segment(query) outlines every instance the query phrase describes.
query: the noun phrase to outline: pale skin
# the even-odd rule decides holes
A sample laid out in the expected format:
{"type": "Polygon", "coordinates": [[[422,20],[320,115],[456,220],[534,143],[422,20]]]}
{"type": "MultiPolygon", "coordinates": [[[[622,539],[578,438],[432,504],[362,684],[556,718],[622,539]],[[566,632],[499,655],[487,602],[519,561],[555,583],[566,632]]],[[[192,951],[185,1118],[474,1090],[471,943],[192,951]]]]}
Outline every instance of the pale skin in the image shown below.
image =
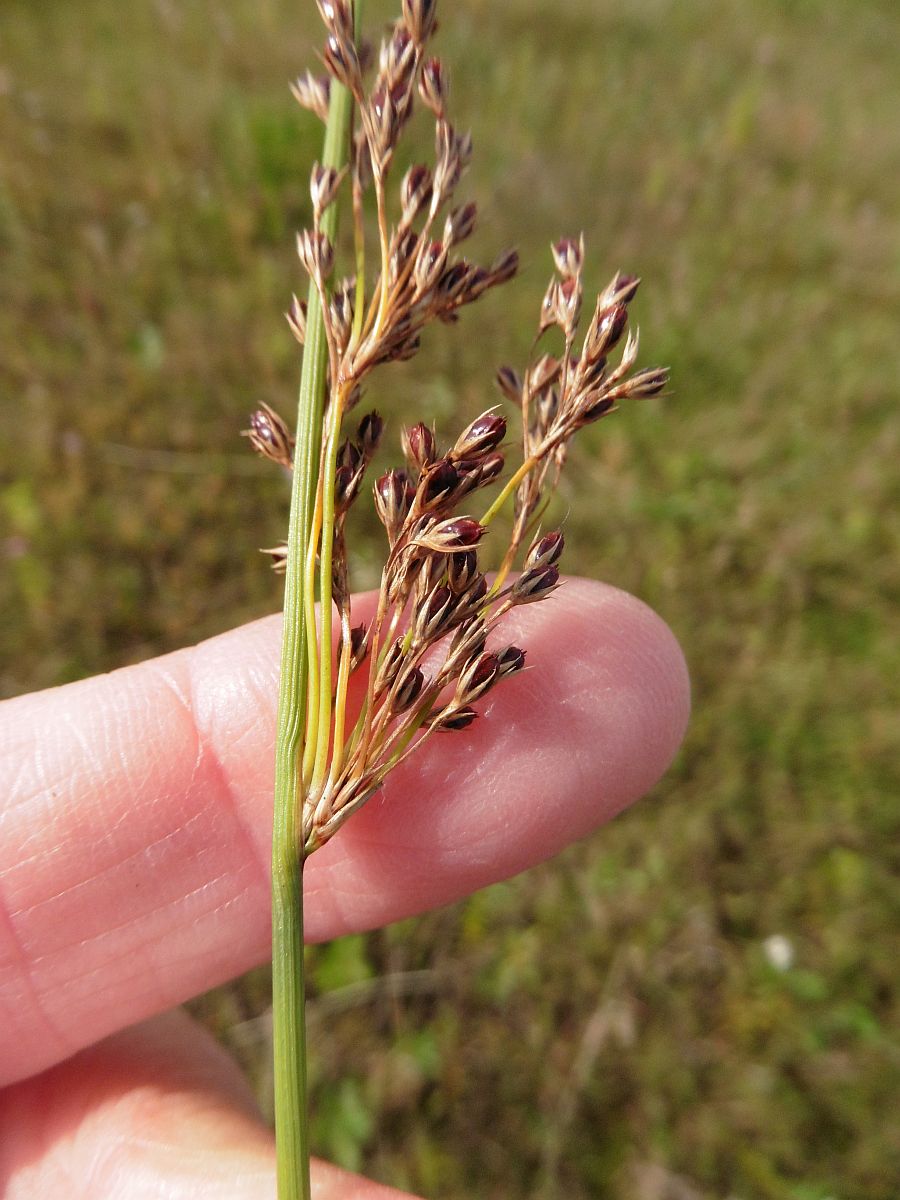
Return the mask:
{"type": "MultiPolygon", "coordinates": [[[[9,1200],[275,1200],[274,1144],[245,1082],[219,1046],[173,1006],[265,960],[269,953],[269,855],[279,618],[270,618],[158,660],[0,705],[0,1084],[0,1195],[9,1200]]],[[[606,821],[654,785],[676,753],[687,721],[689,694],[684,660],[672,635],[658,618],[635,599],[600,584],[571,580],[552,598],[510,615],[508,639],[528,648],[529,670],[507,681],[478,706],[487,714],[466,732],[436,736],[307,866],[307,936],[319,940],[376,926],[439,905],[533,865],[606,821]]],[[[315,1162],[313,1188],[316,1200],[400,1200],[400,1193],[315,1162]]]]}

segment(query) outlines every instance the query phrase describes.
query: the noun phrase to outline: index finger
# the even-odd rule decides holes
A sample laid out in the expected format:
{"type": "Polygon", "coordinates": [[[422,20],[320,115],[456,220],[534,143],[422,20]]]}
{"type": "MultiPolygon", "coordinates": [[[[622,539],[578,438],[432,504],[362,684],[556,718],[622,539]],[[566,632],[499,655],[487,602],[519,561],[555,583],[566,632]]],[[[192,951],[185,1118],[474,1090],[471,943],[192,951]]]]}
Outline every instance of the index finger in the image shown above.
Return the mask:
{"type": "MultiPolygon", "coordinates": [[[[269,868],[274,717],[280,620],[272,617],[164,658],[55,690],[6,702],[0,733],[0,1026],[7,1034],[0,1052],[0,1080],[33,1073],[125,1025],[172,1006],[266,959],[270,946],[269,868]]],[[[598,584],[570,580],[552,601],[511,613],[505,632],[528,649],[531,670],[507,680],[488,700],[485,717],[464,733],[441,735],[394,773],[383,790],[309,864],[306,874],[308,936],[315,940],[372,927],[452,900],[548,857],[634,800],[660,777],[680,742],[688,710],[687,676],[679,649],[663,623],[635,599],[598,584]]]]}

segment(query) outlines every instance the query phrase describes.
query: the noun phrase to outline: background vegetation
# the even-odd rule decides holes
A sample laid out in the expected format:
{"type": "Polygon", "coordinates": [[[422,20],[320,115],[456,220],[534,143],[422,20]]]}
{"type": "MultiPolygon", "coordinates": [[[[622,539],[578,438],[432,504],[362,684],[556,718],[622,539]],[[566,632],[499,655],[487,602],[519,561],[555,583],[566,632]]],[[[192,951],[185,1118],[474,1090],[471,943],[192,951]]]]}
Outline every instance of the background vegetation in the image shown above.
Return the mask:
{"type": "MultiPolygon", "coordinates": [[[[880,0],[458,0],[444,5],[442,50],[452,66],[457,114],[477,135],[470,193],[483,201],[482,243],[517,242],[530,266],[520,281],[464,317],[463,336],[437,331],[419,361],[386,377],[377,399],[397,427],[405,400],[415,397],[447,432],[484,404],[495,363],[522,360],[547,270],[549,237],[584,228],[598,286],[619,266],[646,278],[637,309],[651,360],[672,363],[675,397],[632,409],[588,434],[561,501],[571,537],[567,566],[635,590],[669,619],[685,646],[696,688],[696,713],[682,758],[650,800],[559,860],[449,910],[309,952],[315,988],[314,1078],[318,1148],[344,1163],[436,1198],[891,1200],[900,1177],[897,1018],[900,504],[900,190],[900,8],[880,0]]],[[[281,536],[284,483],[246,455],[236,433],[258,399],[291,412],[299,363],[279,312],[299,277],[291,236],[306,216],[305,174],[320,134],[288,97],[285,81],[311,60],[312,1],[5,0],[0,15],[0,559],[0,686],[6,695],[62,682],[183,645],[275,608],[278,590],[256,550],[281,536]]],[[[263,970],[199,1005],[266,1089],[266,978],[263,970]]]]}

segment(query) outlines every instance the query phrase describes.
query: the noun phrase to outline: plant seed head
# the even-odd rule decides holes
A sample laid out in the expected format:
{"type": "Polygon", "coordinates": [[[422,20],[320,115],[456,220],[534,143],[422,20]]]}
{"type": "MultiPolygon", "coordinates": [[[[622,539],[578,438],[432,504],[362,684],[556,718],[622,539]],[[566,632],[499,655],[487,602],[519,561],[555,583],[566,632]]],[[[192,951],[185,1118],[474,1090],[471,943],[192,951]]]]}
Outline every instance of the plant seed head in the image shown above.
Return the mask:
{"type": "Polygon", "coordinates": [[[324,123],[327,121],[330,95],[330,80],[328,76],[316,77],[308,70],[304,75],[299,77],[290,84],[290,90],[295,99],[301,107],[311,112],[324,123]]]}
{"type": "Polygon", "coordinates": [[[391,470],[377,479],[374,488],[374,496],[377,515],[385,527],[392,545],[398,535],[411,506],[414,495],[405,471],[391,470]]]}
{"type": "Polygon", "coordinates": [[[429,465],[423,472],[418,485],[417,494],[418,507],[422,512],[432,511],[441,507],[460,484],[460,475],[455,465],[448,459],[444,458],[429,465]]]}
{"type": "Polygon", "coordinates": [[[273,409],[263,402],[250,416],[250,428],[241,435],[247,437],[254,451],[286,468],[292,467],[294,443],[286,423],[273,409]]]}
{"type": "Polygon", "coordinates": [[[463,459],[474,458],[493,450],[502,442],[506,434],[507,423],[503,416],[493,411],[487,411],[476,418],[458,439],[451,452],[453,459],[463,459]]]}
{"type": "Polygon", "coordinates": [[[354,96],[359,97],[361,93],[362,77],[361,66],[352,33],[333,31],[327,36],[323,53],[323,60],[327,69],[334,78],[345,86],[354,96]]]}
{"type": "Polygon", "coordinates": [[[458,595],[464,592],[470,585],[478,573],[477,556],[475,550],[457,552],[448,556],[447,565],[448,584],[453,592],[458,595]]]}
{"type": "Polygon", "coordinates": [[[430,201],[432,193],[432,175],[430,170],[426,165],[418,164],[410,167],[403,179],[401,190],[401,200],[404,221],[409,224],[423,207],[430,201]]]}
{"type": "Polygon", "coordinates": [[[474,229],[477,215],[477,206],[474,202],[470,202],[453,210],[446,219],[444,227],[443,240],[449,246],[453,246],[467,239],[472,233],[474,229]]]}
{"type": "Polygon", "coordinates": [[[425,678],[420,668],[412,667],[400,678],[393,689],[392,698],[392,708],[395,713],[401,713],[413,705],[421,693],[425,682],[425,678]]]}
{"type": "Polygon", "coordinates": [[[560,574],[556,565],[550,565],[527,570],[523,572],[513,586],[511,592],[511,599],[514,604],[528,603],[542,599],[556,588],[560,574]]]}
{"type": "Polygon", "coordinates": [[[419,90],[421,98],[425,104],[439,121],[444,120],[448,86],[446,75],[443,65],[438,58],[430,58],[423,64],[419,80],[419,90]]]}
{"type": "Polygon", "coordinates": [[[334,264],[334,249],[332,244],[325,234],[312,230],[305,230],[297,235],[297,252],[303,266],[311,278],[321,283],[331,274],[334,264]]]}
{"type": "Polygon", "coordinates": [[[632,274],[617,273],[602,294],[602,299],[605,306],[616,304],[628,304],[634,299],[641,282],[640,278],[632,274]]]}
{"type": "Polygon", "coordinates": [[[605,358],[615,347],[624,333],[629,317],[626,304],[618,303],[606,309],[601,307],[599,302],[585,340],[584,355],[588,362],[594,362],[601,358],[605,358]]]}
{"type": "Polygon", "coordinates": [[[517,274],[519,267],[519,255],[516,249],[507,249],[492,264],[489,272],[490,278],[490,286],[502,284],[513,278],[517,274]]]}
{"type": "Polygon", "coordinates": [[[497,654],[498,671],[498,678],[504,678],[518,672],[525,667],[526,650],[511,645],[497,654]]]}
{"type": "Polygon", "coordinates": [[[466,491],[487,485],[495,479],[502,472],[505,461],[502,453],[495,451],[478,458],[459,461],[457,467],[467,485],[466,491]]]}
{"type": "Polygon", "coordinates": [[[564,537],[561,531],[552,531],[536,539],[530,548],[525,559],[525,569],[529,570],[555,564],[560,560],[564,547],[564,537]]]}
{"type": "Polygon", "coordinates": [[[372,411],[364,415],[359,424],[357,435],[364,460],[369,461],[377,451],[382,437],[384,425],[383,419],[376,410],[372,411]]]}
{"type": "Polygon", "coordinates": [[[495,376],[495,382],[506,399],[517,406],[521,404],[523,386],[521,377],[511,366],[499,366],[495,376]]]}
{"type": "Polygon", "coordinates": [[[306,315],[307,309],[306,302],[299,300],[296,295],[292,295],[291,305],[285,316],[294,337],[301,346],[305,343],[306,329],[306,315]]]}
{"type": "Polygon", "coordinates": [[[402,431],[401,439],[404,454],[410,466],[421,473],[435,461],[436,455],[436,445],[433,432],[422,422],[402,431]]]}
{"type": "Polygon", "coordinates": [[[380,694],[392,685],[397,676],[403,661],[404,655],[403,638],[397,638],[388,649],[376,675],[375,690],[376,694],[380,694]]]}
{"type": "Polygon", "coordinates": [[[440,584],[432,590],[416,614],[414,637],[414,641],[421,645],[429,644],[445,632],[445,624],[454,606],[454,597],[449,587],[440,584]]]}
{"type": "Polygon", "coordinates": [[[635,375],[628,383],[628,396],[635,398],[643,398],[656,395],[662,392],[668,384],[669,378],[669,372],[667,368],[650,368],[635,375]]]}
{"type": "Polygon", "coordinates": [[[465,729],[474,722],[478,714],[472,709],[468,707],[456,708],[451,707],[436,715],[430,722],[430,727],[437,732],[450,732],[465,729]]]}
{"type": "Polygon", "coordinates": [[[417,45],[422,46],[435,29],[436,21],[437,0],[403,0],[402,5],[403,20],[410,32],[417,45]]]}
{"type": "Polygon", "coordinates": [[[615,407],[615,396],[601,392],[589,392],[585,396],[577,414],[578,424],[583,425],[593,422],[610,413],[615,407]]]}
{"type": "Polygon", "coordinates": [[[467,549],[477,544],[485,532],[484,527],[476,520],[463,516],[440,521],[419,534],[414,540],[414,544],[441,553],[448,553],[458,550],[467,549]]]}
{"type": "Polygon", "coordinates": [[[551,247],[556,269],[563,278],[571,278],[579,275],[582,269],[584,254],[584,241],[582,236],[577,242],[572,238],[562,238],[551,247]]]}
{"type": "Polygon", "coordinates": [[[314,214],[318,220],[334,199],[338,189],[346,173],[345,169],[339,172],[334,168],[327,168],[317,163],[312,166],[310,181],[310,193],[314,214]]]}
{"type": "Polygon", "coordinates": [[[478,657],[471,660],[463,669],[459,677],[455,700],[461,705],[471,704],[484,695],[496,681],[498,677],[498,659],[492,652],[483,652],[478,657]]]}
{"type": "Polygon", "coordinates": [[[369,648],[368,635],[368,628],[364,623],[351,628],[350,632],[351,654],[351,671],[356,670],[367,657],[369,648]]]}

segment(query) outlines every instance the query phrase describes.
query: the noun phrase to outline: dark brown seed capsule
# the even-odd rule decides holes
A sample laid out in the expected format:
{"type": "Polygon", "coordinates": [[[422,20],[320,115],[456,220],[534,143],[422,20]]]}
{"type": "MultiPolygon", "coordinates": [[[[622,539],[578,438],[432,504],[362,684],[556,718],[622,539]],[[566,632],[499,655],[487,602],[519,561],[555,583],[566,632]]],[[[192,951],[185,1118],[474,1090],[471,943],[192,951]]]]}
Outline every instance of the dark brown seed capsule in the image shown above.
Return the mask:
{"type": "Polygon", "coordinates": [[[482,697],[497,680],[498,672],[498,661],[496,655],[490,652],[484,652],[479,657],[472,660],[466,665],[460,675],[457,686],[457,699],[464,704],[470,704],[482,697]]]}
{"type": "Polygon", "coordinates": [[[442,459],[427,468],[420,479],[418,489],[418,503],[420,508],[427,511],[438,506],[460,485],[460,475],[454,464],[447,459],[442,459]]]}
{"type": "Polygon", "coordinates": [[[463,460],[455,464],[460,475],[460,487],[457,493],[459,499],[476,489],[488,483],[502,471],[504,461],[502,455],[498,452],[481,458],[463,460]]]}
{"type": "Polygon", "coordinates": [[[474,710],[468,707],[446,709],[443,714],[438,714],[430,723],[431,728],[437,732],[447,732],[465,729],[474,722],[478,715],[474,710]]]}
{"type": "Polygon", "coordinates": [[[421,422],[403,431],[401,437],[404,454],[410,465],[421,472],[431,465],[436,459],[436,445],[433,432],[421,422]]]}
{"type": "Polygon", "coordinates": [[[404,655],[403,638],[398,638],[392,644],[388,650],[376,676],[375,689],[376,694],[379,694],[391,686],[396,678],[402,664],[404,655]]]}
{"type": "Polygon", "coordinates": [[[337,462],[339,467],[346,467],[350,469],[351,473],[355,472],[361,463],[363,458],[360,448],[348,439],[341,444],[338,451],[337,462]]]}
{"type": "Polygon", "coordinates": [[[343,176],[344,172],[339,172],[334,168],[324,167],[316,162],[311,169],[310,186],[310,192],[314,213],[320,216],[333,201],[343,176]]]}
{"type": "Polygon", "coordinates": [[[404,80],[408,75],[413,64],[412,41],[409,30],[398,22],[389,41],[382,46],[381,65],[383,74],[395,82],[404,80]]]}
{"type": "Polygon", "coordinates": [[[459,610],[464,611],[470,611],[474,612],[478,610],[487,593],[487,582],[484,574],[477,574],[459,598],[459,610]]]}
{"type": "Polygon", "coordinates": [[[458,517],[438,522],[414,538],[414,544],[439,552],[445,553],[469,548],[476,545],[485,532],[484,527],[477,521],[468,517],[458,517]]]}
{"type": "Polygon", "coordinates": [[[616,345],[624,332],[628,318],[628,310],[624,304],[617,304],[604,312],[598,312],[595,316],[585,344],[585,356],[590,363],[600,358],[607,356],[616,345]]]}
{"type": "Polygon", "coordinates": [[[498,672],[498,678],[506,677],[523,669],[525,664],[526,651],[515,646],[510,646],[497,654],[498,672]]]}
{"type": "Polygon", "coordinates": [[[407,671],[394,688],[392,700],[392,707],[395,712],[400,713],[411,707],[419,696],[424,686],[425,678],[420,668],[414,667],[407,671]]]}
{"type": "Polygon", "coordinates": [[[334,264],[334,249],[332,244],[325,234],[306,229],[297,234],[297,249],[298,255],[304,268],[311,277],[325,279],[330,275],[334,264]]]}
{"type": "Polygon", "coordinates": [[[323,54],[323,61],[331,74],[351,91],[358,95],[361,79],[361,71],[358,55],[354,44],[350,37],[334,33],[327,37],[323,54]]]}
{"type": "Polygon", "coordinates": [[[489,411],[476,418],[456,442],[452,452],[453,457],[462,459],[473,458],[496,448],[505,437],[507,425],[505,418],[500,414],[489,411]]]}
{"type": "Polygon", "coordinates": [[[505,462],[503,454],[498,451],[486,455],[480,460],[477,475],[478,486],[484,486],[497,478],[504,468],[505,462]]]}
{"type": "Polygon", "coordinates": [[[585,424],[596,420],[610,412],[615,407],[615,398],[611,396],[602,394],[598,396],[588,393],[584,407],[579,410],[578,417],[579,421],[585,424]]]}
{"type": "Polygon", "coordinates": [[[403,20],[417,44],[422,45],[434,30],[436,17],[437,0],[403,0],[402,5],[403,20]]]}
{"type": "Polygon", "coordinates": [[[285,467],[292,466],[294,444],[286,422],[271,408],[263,403],[250,417],[250,428],[241,434],[247,437],[253,449],[263,456],[285,467]]]}
{"type": "Polygon", "coordinates": [[[375,504],[377,515],[384,525],[391,540],[395,538],[409,510],[411,503],[409,483],[405,471],[392,470],[379,478],[374,487],[375,504]]]}
{"type": "Polygon", "coordinates": [[[477,214],[477,205],[472,201],[463,206],[453,209],[445,221],[444,232],[444,241],[449,245],[454,245],[468,238],[474,230],[477,214]]]}
{"type": "Polygon", "coordinates": [[[628,304],[634,299],[641,282],[639,277],[630,274],[618,273],[608,289],[617,303],[628,304]]]}
{"type": "Polygon", "coordinates": [[[342,465],[337,468],[335,475],[335,506],[338,513],[344,512],[350,507],[358,492],[361,476],[354,468],[348,465],[342,465]]]}
{"type": "Polygon", "coordinates": [[[328,28],[344,33],[349,32],[352,36],[353,22],[347,0],[317,0],[317,5],[322,19],[328,28]]]}
{"type": "Polygon", "coordinates": [[[500,284],[509,280],[517,273],[519,266],[519,256],[516,250],[510,249],[499,256],[490,267],[491,285],[500,284]]]}
{"type": "Polygon", "coordinates": [[[564,535],[559,531],[552,531],[535,540],[528,552],[525,559],[525,566],[528,570],[555,564],[560,560],[564,547],[564,535]]]}
{"type": "Polygon", "coordinates": [[[457,299],[465,290],[468,277],[472,269],[470,264],[465,261],[459,261],[446,267],[437,284],[437,302],[442,303],[457,299]]]}
{"type": "Polygon", "coordinates": [[[430,642],[441,635],[445,623],[453,608],[454,598],[448,586],[441,585],[433,589],[416,615],[415,630],[415,640],[421,643],[430,642]]]}
{"type": "Polygon", "coordinates": [[[432,241],[426,246],[422,246],[417,259],[415,271],[415,282],[418,292],[423,295],[430,293],[439,279],[446,263],[447,251],[443,243],[438,241],[432,241]]]}
{"type": "Polygon", "coordinates": [[[562,280],[556,292],[556,322],[565,330],[572,331],[578,322],[582,299],[582,292],[579,279],[575,277],[570,277],[562,280]]]}
{"type": "Polygon", "coordinates": [[[608,359],[604,354],[592,361],[586,358],[581,362],[580,381],[580,387],[584,390],[592,390],[597,388],[602,382],[606,373],[608,359]]]}
{"type": "Polygon", "coordinates": [[[351,650],[351,671],[357,669],[367,657],[369,645],[368,640],[368,630],[366,625],[362,624],[351,628],[350,632],[351,650]]]}
{"type": "Polygon", "coordinates": [[[651,368],[636,374],[628,383],[628,394],[634,398],[642,398],[657,395],[665,389],[669,379],[669,371],[665,368],[651,368]]]}
{"type": "Polygon", "coordinates": [[[421,209],[430,201],[432,192],[432,175],[430,169],[424,165],[418,164],[410,167],[403,179],[401,191],[401,199],[404,217],[408,222],[412,221],[421,209]]]}
{"type": "Polygon", "coordinates": [[[508,366],[502,366],[496,371],[495,381],[503,395],[513,404],[520,405],[522,394],[522,379],[514,369],[508,366]]]}
{"type": "Polygon", "coordinates": [[[477,556],[475,551],[463,551],[449,555],[447,562],[447,573],[449,586],[454,593],[459,594],[466,590],[478,573],[477,556]]]}
{"type": "Polygon", "coordinates": [[[423,101],[437,118],[443,119],[447,93],[447,85],[446,76],[441,61],[436,58],[430,58],[423,65],[419,82],[419,90],[423,101]]]}
{"type": "Polygon", "coordinates": [[[487,632],[484,618],[480,615],[475,615],[460,625],[453,637],[448,655],[448,664],[454,660],[463,663],[483,652],[486,643],[487,632]]]}
{"type": "Polygon", "coordinates": [[[552,253],[557,271],[565,278],[577,275],[581,270],[583,258],[583,248],[580,243],[571,238],[562,238],[552,246],[552,253]]]}
{"type": "Polygon", "coordinates": [[[556,587],[559,577],[558,568],[554,565],[549,565],[524,572],[512,587],[511,596],[513,603],[520,604],[540,600],[556,587]]]}
{"type": "Polygon", "coordinates": [[[358,427],[357,435],[363,456],[366,460],[370,460],[377,450],[381,440],[384,426],[383,419],[377,411],[373,410],[362,418],[358,427]]]}

